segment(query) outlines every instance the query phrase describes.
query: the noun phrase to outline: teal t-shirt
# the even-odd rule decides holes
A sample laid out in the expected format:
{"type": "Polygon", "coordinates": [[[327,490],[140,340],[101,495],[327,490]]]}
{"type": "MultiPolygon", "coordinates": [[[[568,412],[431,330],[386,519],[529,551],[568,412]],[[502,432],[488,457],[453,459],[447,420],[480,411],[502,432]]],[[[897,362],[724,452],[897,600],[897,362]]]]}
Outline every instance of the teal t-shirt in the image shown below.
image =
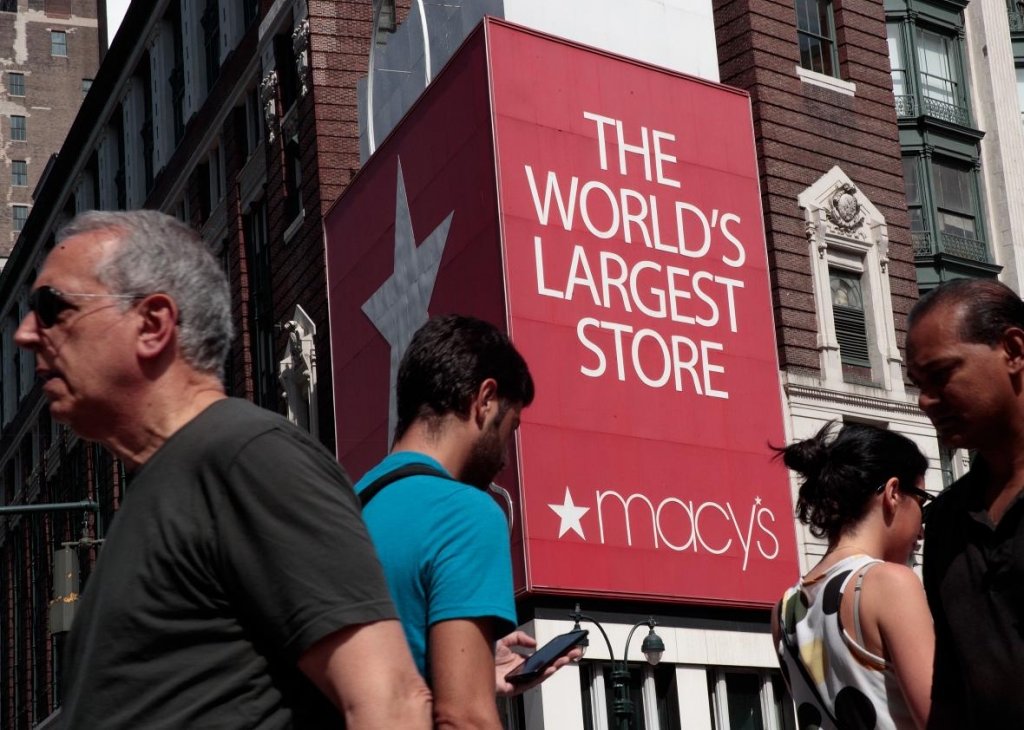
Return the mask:
{"type": "MultiPolygon", "coordinates": [[[[515,628],[516,616],[512,582],[510,544],[506,517],[496,502],[484,491],[452,480],[429,476],[412,476],[390,483],[371,500],[362,513],[384,569],[386,579],[419,672],[429,681],[427,643],[429,628],[442,620],[494,618],[497,639],[515,628]]],[[[413,463],[423,463],[445,472],[436,460],[416,452],[397,452],[373,468],[354,486],[357,493],[388,471],[413,463]]]]}

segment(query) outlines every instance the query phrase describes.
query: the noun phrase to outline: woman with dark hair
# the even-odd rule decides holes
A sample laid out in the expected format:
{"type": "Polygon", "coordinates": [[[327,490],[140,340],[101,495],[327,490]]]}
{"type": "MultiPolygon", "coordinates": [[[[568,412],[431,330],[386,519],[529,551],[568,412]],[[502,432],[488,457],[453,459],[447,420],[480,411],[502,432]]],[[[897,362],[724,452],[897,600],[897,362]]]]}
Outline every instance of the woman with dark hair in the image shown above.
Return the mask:
{"type": "Polygon", "coordinates": [[[776,450],[787,466],[801,476],[796,514],[815,536],[829,540],[825,556],[787,592],[772,613],[772,628],[782,670],[796,703],[798,728],[876,728],[882,730],[926,727],[929,712],[935,633],[921,581],[908,565],[917,542],[921,539],[924,504],[932,497],[923,489],[927,461],[912,441],[895,432],[859,424],[846,424],[833,436],[833,423],[828,423],[813,437],[776,450]]]}

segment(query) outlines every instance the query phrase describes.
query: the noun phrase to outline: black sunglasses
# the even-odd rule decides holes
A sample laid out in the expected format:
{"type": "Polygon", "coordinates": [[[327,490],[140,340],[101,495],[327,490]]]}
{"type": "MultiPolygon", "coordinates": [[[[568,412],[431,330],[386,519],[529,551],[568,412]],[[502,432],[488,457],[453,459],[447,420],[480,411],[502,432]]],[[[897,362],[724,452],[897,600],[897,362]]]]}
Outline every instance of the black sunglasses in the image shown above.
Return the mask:
{"type": "Polygon", "coordinates": [[[30,311],[34,312],[42,328],[49,328],[55,324],[61,312],[74,307],[67,299],[72,298],[101,298],[124,299],[138,299],[137,295],[123,294],[94,294],[61,292],[49,286],[41,286],[31,292],[28,298],[28,304],[30,311]]]}
{"type": "MultiPolygon", "coordinates": [[[[930,502],[935,499],[935,496],[915,486],[905,486],[901,484],[898,489],[907,494],[918,497],[922,500],[918,503],[921,505],[923,520],[926,516],[930,502]]],[[[881,485],[876,489],[876,493],[882,493],[887,482],[881,485]]]]}

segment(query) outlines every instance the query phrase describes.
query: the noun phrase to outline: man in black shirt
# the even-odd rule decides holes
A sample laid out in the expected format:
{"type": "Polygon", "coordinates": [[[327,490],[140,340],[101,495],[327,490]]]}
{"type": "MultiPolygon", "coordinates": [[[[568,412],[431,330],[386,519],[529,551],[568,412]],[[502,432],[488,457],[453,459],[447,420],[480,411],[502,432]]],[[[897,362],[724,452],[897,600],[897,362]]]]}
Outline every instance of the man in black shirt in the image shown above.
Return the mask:
{"type": "Polygon", "coordinates": [[[1024,303],[1011,289],[993,280],[955,280],[935,289],[920,300],[910,314],[907,348],[909,377],[920,389],[919,405],[934,424],[945,447],[977,450],[971,471],[936,499],[927,516],[923,567],[925,587],[935,620],[936,644],[930,728],[969,728],[1024,727],[1024,498],[1024,303]]]}
{"type": "Polygon", "coordinates": [[[65,228],[34,283],[29,311],[15,335],[18,344],[36,354],[36,371],[54,418],[113,451],[132,474],[127,495],[84,593],[67,644],[61,717],[64,728],[227,728],[273,730],[292,728],[430,728],[430,695],[415,668],[347,476],[327,450],[277,415],[225,395],[219,375],[231,337],[230,301],[226,279],[204,243],[182,223],[154,211],[81,214],[65,228]]]}

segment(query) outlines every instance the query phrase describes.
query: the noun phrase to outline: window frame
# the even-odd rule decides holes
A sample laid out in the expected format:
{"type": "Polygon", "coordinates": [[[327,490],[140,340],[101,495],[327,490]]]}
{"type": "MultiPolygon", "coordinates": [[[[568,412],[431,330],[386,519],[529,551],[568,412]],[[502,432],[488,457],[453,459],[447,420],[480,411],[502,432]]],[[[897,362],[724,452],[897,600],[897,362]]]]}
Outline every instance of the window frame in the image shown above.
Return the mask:
{"type": "Polygon", "coordinates": [[[12,230],[17,233],[20,233],[23,229],[29,215],[30,209],[29,205],[13,204],[11,216],[12,220],[12,230]],[[20,217],[17,213],[24,212],[24,217],[20,217]]]}
{"type": "Polygon", "coordinates": [[[19,160],[11,159],[11,183],[12,187],[28,187],[28,164],[26,160],[19,160]],[[24,182],[19,182],[22,178],[24,182]]]}
{"type": "Polygon", "coordinates": [[[56,30],[50,29],[51,57],[59,57],[64,58],[68,57],[67,32],[60,30],[56,30]],[[62,48],[64,53],[55,52],[62,48]]]}
{"type": "Polygon", "coordinates": [[[758,696],[764,730],[794,730],[797,726],[793,702],[784,702],[785,697],[776,699],[775,687],[780,686],[785,690],[785,683],[780,670],[771,669],[726,666],[708,666],[708,690],[715,730],[731,730],[731,719],[729,715],[728,675],[754,675],[760,680],[760,687],[758,696]]]}
{"type": "Polygon", "coordinates": [[[829,274],[830,291],[832,295],[832,316],[840,351],[840,362],[845,366],[861,367],[870,369],[872,365],[870,357],[870,340],[868,334],[867,313],[864,301],[864,292],[863,271],[830,263],[828,268],[829,274]],[[855,281],[860,301],[860,307],[838,304],[835,300],[835,289],[834,282],[837,280],[855,281]]]}
{"type": "Polygon", "coordinates": [[[10,139],[13,141],[27,141],[26,117],[23,115],[17,115],[13,114],[9,116],[10,122],[10,139]]]}
{"type": "Polygon", "coordinates": [[[963,106],[963,90],[958,61],[959,56],[958,37],[950,32],[944,33],[928,25],[914,24],[914,43],[918,67],[917,74],[920,91],[922,98],[959,107],[963,106]],[[944,69],[933,68],[928,53],[935,53],[935,49],[930,49],[924,41],[929,37],[939,40],[943,47],[941,53],[935,54],[934,58],[941,60],[944,69]],[[942,85],[948,86],[945,93],[928,93],[936,89],[940,90],[942,85]],[[936,79],[939,83],[926,83],[926,79],[936,79]],[[945,77],[938,72],[945,72],[945,77]]]}
{"type": "Polygon", "coordinates": [[[25,84],[25,74],[21,72],[8,72],[7,76],[8,78],[7,88],[9,97],[14,97],[21,98],[25,96],[26,85],[25,84]],[[15,89],[16,85],[20,91],[20,93],[15,93],[15,89]],[[12,83],[15,79],[19,80],[17,84],[12,83]]]}
{"type": "Polygon", "coordinates": [[[835,22],[832,0],[795,0],[797,40],[800,68],[834,78],[840,78],[840,73],[835,22]],[[816,64],[812,56],[805,61],[805,53],[812,55],[815,48],[819,49],[821,68],[816,64]],[[810,26],[812,16],[819,26],[814,30],[810,26]],[[808,12],[802,14],[801,9],[809,11],[813,8],[817,11],[813,16],[808,12]],[[827,53],[821,51],[821,47],[827,47],[827,53]],[[821,27],[823,19],[825,28],[821,27]],[[807,46],[805,51],[805,41],[807,46]]]}

